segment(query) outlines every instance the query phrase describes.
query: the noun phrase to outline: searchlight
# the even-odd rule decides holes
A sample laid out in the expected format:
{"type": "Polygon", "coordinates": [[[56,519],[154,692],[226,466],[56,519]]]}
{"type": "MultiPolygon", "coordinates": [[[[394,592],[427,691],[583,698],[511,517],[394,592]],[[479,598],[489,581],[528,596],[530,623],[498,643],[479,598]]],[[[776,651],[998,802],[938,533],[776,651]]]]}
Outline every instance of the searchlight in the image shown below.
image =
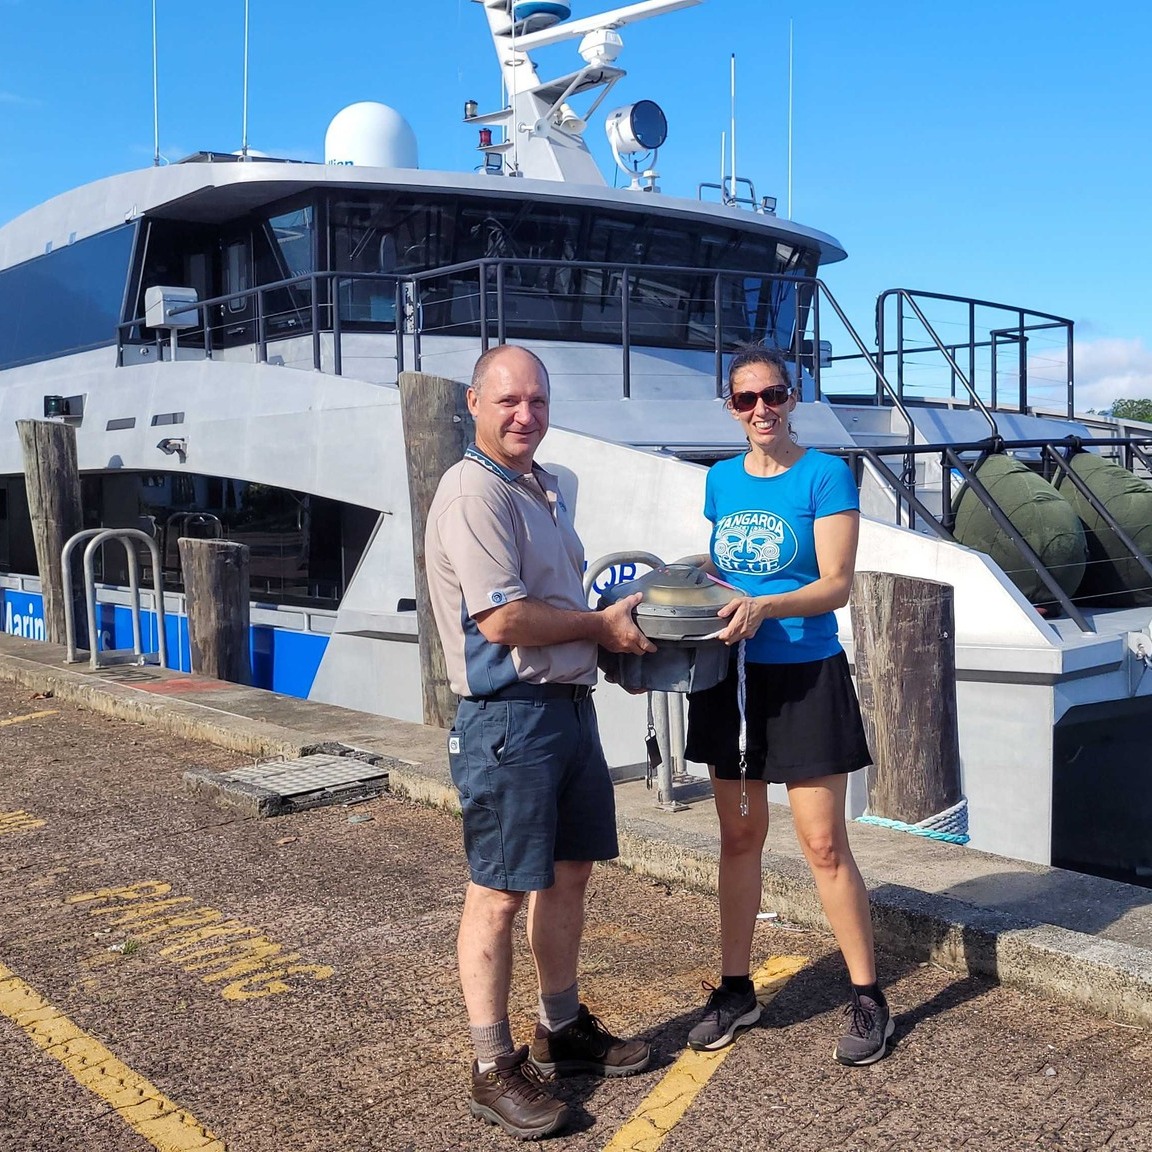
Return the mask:
{"type": "Polygon", "coordinates": [[[612,111],[606,119],[605,128],[615,161],[620,169],[630,176],[630,188],[645,191],[657,191],[655,163],[657,151],[667,138],[667,119],[659,105],[650,100],[642,100],[612,111]],[[641,169],[641,160],[630,161],[624,158],[645,155],[649,166],[641,169]]]}

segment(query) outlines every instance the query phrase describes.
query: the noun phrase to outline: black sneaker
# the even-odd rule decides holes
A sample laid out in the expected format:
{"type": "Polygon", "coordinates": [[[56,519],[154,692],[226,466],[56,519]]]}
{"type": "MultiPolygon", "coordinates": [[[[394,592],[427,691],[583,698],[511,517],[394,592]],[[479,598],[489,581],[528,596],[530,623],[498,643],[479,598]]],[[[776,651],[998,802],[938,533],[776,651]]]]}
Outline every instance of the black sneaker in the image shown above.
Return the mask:
{"type": "Polygon", "coordinates": [[[863,1066],[877,1062],[885,1056],[888,1038],[894,1033],[895,1025],[885,1001],[878,1002],[867,995],[860,995],[853,988],[852,1001],[843,1012],[846,1018],[844,1031],[835,1048],[834,1057],[839,1063],[850,1066],[863,1066]]]}
{"type": "Polygon", "coordinates": [[[555,1099],[544,1091],[526,1066],[528,1047],[523,1046],[515,1052],[497,1059],[495,1068],[481,1073],[477,1063],[473,1062],[471,1098],[468,1105],[472,1114],[502,1128],[510,1134],[522,1140],[539,1139],[557,1132],[569,1119],[569,1110],[563,1102],[555,1099]]]}
{"type": "Polygon", "coordinates": [[[708,1051],[723,1048],[732,1042],[738,1034],[757,1022],[762,1011],[753,988],[745,992],[735,992],[722,986],[714,987],[705,982],[704,987],[710,989],[710,995],[700,1020],[689,1033],[688,1044],[693,1050],[708,1051]]]}
{"type": "Polygon", "coordinates": [[[618,1039],[609,1032],[597,1017],[591,1014],[586,1006],[581,1003],[576,1020],[554,1033],[538,1022],[528,1058],[540,1076],[549,1077],[584,1073],[608,1077],[625,1076],[643,1071],[650,1061],[650,1046],[643,1041],[618,1039]]]}

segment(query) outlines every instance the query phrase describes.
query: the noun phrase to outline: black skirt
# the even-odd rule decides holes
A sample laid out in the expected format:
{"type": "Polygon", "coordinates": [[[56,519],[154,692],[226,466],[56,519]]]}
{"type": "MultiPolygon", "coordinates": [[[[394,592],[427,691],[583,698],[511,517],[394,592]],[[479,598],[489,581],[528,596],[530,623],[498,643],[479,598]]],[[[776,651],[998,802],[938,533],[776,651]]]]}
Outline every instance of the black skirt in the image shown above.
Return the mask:
{"type": "MultiPolygon", "coordinates": [[[[844,651],[825,659],[797,664],[745,664],[747,747],[747,778],[785,784],[853,771],[872,763],[855,690],[844,651]]],[[[711,765],[719,779],[739,779],[739,713],[737,699],[738,661],[734,650],[727,678],[715,687],[689,695],[688,728],[685,756],[690,761],[711,765]]]]}

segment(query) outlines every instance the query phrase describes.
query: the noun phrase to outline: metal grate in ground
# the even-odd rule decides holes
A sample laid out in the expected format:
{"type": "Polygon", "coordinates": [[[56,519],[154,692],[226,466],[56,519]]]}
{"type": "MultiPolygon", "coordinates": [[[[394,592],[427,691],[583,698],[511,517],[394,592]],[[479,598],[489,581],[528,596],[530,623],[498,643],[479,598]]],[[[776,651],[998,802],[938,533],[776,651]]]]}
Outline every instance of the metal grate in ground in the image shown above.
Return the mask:
{"type": "Polygon", "coordinates": [[[351,803],[376,796],[387,790],[388,768],[383,757],[372,756],[349,749],[348,754],[314,753],[291,759],[263,762],[221,773],[195,770],[184,773],[185,789],[195,795],[210,799],[219,805],[237,809],[249,816],[270,817],[326,805],[351,803]]]}

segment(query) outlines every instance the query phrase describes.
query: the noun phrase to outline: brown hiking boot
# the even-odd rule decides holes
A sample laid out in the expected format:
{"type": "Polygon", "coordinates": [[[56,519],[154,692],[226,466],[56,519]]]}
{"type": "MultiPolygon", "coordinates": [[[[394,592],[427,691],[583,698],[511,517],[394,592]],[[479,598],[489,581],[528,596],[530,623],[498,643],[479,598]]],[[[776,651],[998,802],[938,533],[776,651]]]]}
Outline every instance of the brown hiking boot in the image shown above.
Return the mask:
{"type": "Polygon", "coordinates": [[[539,1139],[557,1132],[569,1120],[569,1111],[564,1103],[548,1095],[533,1077],[530,1068],[526,1068],[528,1048],[523,1046],[513,1053],[497,1058],[495,1069],[480,1073],[477,1063],[473,1063],[470,1108],[472,1114],[502,1128],[511,1135],[523,1140],[539,1139]]]}
{"type": "Polygon", "coordinates": [[[609,1077],[630,1075],[644,1070],[650,1061],[650,1046],[642,1041],[617,1039],[598,1020],[582,1003],[576,1020],[553,1033],[541,1024],[537,1025],[529,1059],[534,1068],[543,1076],[550,1077],[584,1073],[609,1077]]]}

